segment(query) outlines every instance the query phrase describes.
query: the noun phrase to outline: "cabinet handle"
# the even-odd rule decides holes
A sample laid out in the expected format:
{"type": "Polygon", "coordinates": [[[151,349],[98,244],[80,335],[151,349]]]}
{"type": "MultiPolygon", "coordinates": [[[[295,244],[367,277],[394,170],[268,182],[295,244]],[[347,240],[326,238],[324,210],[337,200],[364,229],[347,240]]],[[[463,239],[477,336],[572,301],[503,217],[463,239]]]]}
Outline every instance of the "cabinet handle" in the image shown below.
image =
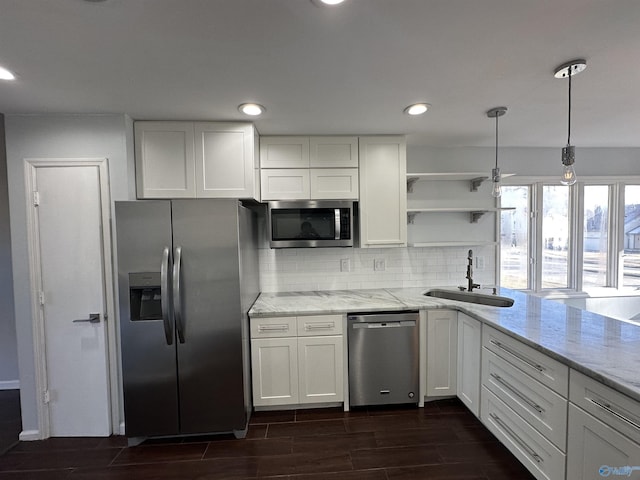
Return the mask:
{"type": "Polygon", "coordinates": [[[584,398],[604,410],[611,414],[630,425],[636,429],[640,430],[640,425],[634,421],[628,418],[624,415],[614,410],[609,403],[604,402],[594,399],[587,397],[584,398]]]}
{"type": "Polygon", "coordinates": [[[335,327],[335,323],[331,322],[329,323],[306,323],[304,328],[308,331],[313,330],[323,330],[332,329],[335,327]]]}
{"type": "Polygon", "coordinates": [[[545,411],[543,408],[525,395],[506,381],[499,375],[492,373],[489,375],[495,379],[495,380],[517,396],[526,403],[534,409],[539,413],[544,413],[545,411]]]}
{"type": "Polygon", "coordinates": [[[537,463],[542,463],[544,462],[543,458],[539,455],[525,442],[509,427],[496,415],[490,412],[490,417],[509,435],[525,450],[527,454],[533,458],[537,463]]]}
{"type": "Polygon", "coordinates": [[[492,339],[490,342],[507,353],[530,366],[540,372],[544,372],[546,370],[545,367],[530,360],[526,357],[513,350],[502,343],[498,341],[492,339]]]}
{"type": "Polygon", "coordinates": [[[257,328],[259,332],[263,332],[288,331],[289,327],[287,324],[282,324],[278,325],[261,325],[257,328]]]}

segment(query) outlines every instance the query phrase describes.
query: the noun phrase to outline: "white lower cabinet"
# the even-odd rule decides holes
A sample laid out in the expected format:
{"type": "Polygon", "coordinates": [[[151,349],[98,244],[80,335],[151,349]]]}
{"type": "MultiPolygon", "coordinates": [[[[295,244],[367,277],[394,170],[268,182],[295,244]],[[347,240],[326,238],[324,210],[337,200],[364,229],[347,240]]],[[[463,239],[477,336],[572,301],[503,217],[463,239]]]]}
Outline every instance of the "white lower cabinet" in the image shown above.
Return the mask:
{"type": "Polygon", "coordinates": [[[545,437],[524,420],[501,400],[484,386],[482,396],[481,419],[485,425],[538,480],[561,480],[565,478],[565,454],[555,446],[545,437]]]}
{"type": "Polygon", "coordinates": [[[460,399],[475,416],[480,417],[480,379],[482,330],[480,322],[462,313],[458,313],[458,321],[457,348],[458,352],[457,361],[457,394],[460,399]]]}
{"type": "Polygon", "coordinates": [[[457,391],[457,349],[458,327],[458,312],[451,310],[438,310],[427,310],[426,347],[426,397],[455,396],[457,391]]]}
{"type": "Polygon", "coordinates": [[[342,315],[320,315],[314,316],[259,318],[251,320],[251,345],[253,400],[254,406],[283,406],[301,404],[340,402],[344,401],[343,378],[344,361],[343,356],[342,315]]]}
{"type": "Polygon", "coordinates": [[[640,478],[640,403],[572,369],[570,375],[570,397],[568,421],[567,466],[567,480],[610,477],[615,478],[640,478]]]}

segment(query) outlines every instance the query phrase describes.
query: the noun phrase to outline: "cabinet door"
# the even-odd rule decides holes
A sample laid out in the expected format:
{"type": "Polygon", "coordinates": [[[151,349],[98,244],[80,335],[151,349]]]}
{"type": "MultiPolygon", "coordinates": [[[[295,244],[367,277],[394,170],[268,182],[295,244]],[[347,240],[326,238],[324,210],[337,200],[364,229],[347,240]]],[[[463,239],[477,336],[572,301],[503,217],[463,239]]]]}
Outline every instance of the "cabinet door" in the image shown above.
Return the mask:
{"type": "Polygon", "coordinates": [[[299,137],[293,136],[289,137],[283,136],[276,136],[272,137],[260,137],[260,162],[261,168],[309,168],[309,137],[299,137]]]}
{"type": "Polygon", "coordinates": [[[458,332],[457,321],[457,312],[445,310],[429,310],[427,314],[427,331],[426,384],[426,396],[431,397],[456,395],[457,389],[457,336],[458,332]]]}
{"type": "Polygon", "coordinates": [[[457,371],[457,395],[461,400],[475,416],[480,416],[480,407],[479,403],[480,397],[481,335],[481,322],[459,312],[458,317],[458,348],[457,371]]]}
{"type": "Polygon", "coordinates": [[[310,199],[310,192],[309,169],[261,169],[261,184],[262,200],[289,200],[310,199]]]}
{"type": "Polygon", "coordinates": [[[134,126],[135,138],[135,153],[137,198],[192,198],[196,196],[195,180],[194,135],[193,123],[188,122],[136,122],[134,126]]]}
{"type": "Polygon", "coordinates": [[[312,168],[310,171],[310,196],[312,200],[335,199],[350,199],[357,200],[359,191],[358,184],[358,168],[339,168],[327,169],[329,168],[318,169],[312,168]]]}
{"type": "Polygon", "coordinates": [[[197,185],[196,191],[198,197],[223,198],[255,198],[254,147],[254,128],[251,124],[209,122],[209,123],[195,123],[195,161],[197,185]]]}
{"type": "Polygon", "coordinates": [[[262,338],[251,341],[252,376],[253,390],[253,402],[255,406],[298,404],[298,367],[297,340],[294,336],[289,338],[262,338]]]}
{"type": "Polygon", "coordinates": [[[360,223],[361,248],[392,247],[406,246],[407,230],[406,203],[406,148],[404,136],[383,136],[381,137],[360,137],[359,141],[360,223]]]}
{"type": "Polygon", "coordinates": [[[341,168],[358,167],[358,137],[328,136],[319,136],[317,137],[310,137],[310,166],[313,168],[341,168]]]}
{"type": "Polygon", "coordinates": [[[325,337],[298,337],[299,398],[301,403],[343,402],[343,336],[327,336],[325,337]]]}
{"type": "Polygon", "coordinates": [[[608,477],[615,478],[638,478],[640,474],[640,445],[599,420],[570,403],[569,408],[567,459],[567,480],[573,480],[592,479],[608,477]]]}

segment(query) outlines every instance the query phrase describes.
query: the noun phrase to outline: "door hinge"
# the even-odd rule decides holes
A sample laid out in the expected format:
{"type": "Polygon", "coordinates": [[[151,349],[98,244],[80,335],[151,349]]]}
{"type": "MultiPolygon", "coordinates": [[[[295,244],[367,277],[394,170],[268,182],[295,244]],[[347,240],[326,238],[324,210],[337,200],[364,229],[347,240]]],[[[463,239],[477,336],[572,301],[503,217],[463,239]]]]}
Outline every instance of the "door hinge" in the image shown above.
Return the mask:
{"type": "Polygon", "coordinates": [[[531,265],[535,265],[536,263],[535,258],[531,257],[530,256],[529,263],[531,265]]]}
{"type": "Polygon", "coordinates": [[[44,305],[45,303],[45,296],[43,291],[40,291],[38,295],[39,297],[39,301],[40,305],[44,305]]]}
{"type": "Polygon", "coordinates": [[[40,198],[39,193],[38,191],[34,191],[33,194],[33,202],[34,206],[39,206],[40,204],[40,198]]]}
{"type": "Polygon", "coordinates": [[[50,403],[50,394],[49,390],[45,390],[43,393],[43,403],[46,404],[50,403]]]}

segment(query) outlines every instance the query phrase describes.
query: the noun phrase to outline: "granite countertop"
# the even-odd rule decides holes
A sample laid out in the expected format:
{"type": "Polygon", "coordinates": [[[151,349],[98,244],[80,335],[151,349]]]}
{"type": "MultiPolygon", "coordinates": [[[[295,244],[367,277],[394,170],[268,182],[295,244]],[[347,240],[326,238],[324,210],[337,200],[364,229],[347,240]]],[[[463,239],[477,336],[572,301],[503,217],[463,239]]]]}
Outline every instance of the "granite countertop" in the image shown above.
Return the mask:
{"type": "Polygon", "coordinates": [[[640,401],[640,326],[617,320],[517,291],[501,288],[500,294],[514,299],[514,305],[509,308],[500,308],[428,297],[423,295],[427,288],[395,289],[349,290],[270,293],[261,293],[248,314],[253,318],[262,317],[384,311],[443,308],[458,310],[506,333],[577,370],[607,385],[640,401]]]}

